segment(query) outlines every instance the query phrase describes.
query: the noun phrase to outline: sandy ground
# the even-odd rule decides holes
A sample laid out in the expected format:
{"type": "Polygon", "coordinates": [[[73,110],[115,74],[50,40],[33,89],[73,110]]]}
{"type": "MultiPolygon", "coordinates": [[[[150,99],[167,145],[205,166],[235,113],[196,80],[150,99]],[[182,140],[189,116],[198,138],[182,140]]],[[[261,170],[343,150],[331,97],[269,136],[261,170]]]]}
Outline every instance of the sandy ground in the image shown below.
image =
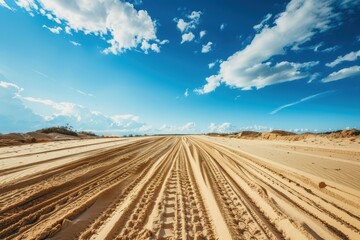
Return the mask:
{"type": "Polygon", "coordinates": [[[302,142],[297,143],[235,139],[200,136],[184,136],[178,137],[167,136],[121,139],[100,139],[34,144],[0,149],[0,239],[210,239],[360,239],[360,152],[356,145],[342,144],[334,146],[330,143],[302,142]]]}

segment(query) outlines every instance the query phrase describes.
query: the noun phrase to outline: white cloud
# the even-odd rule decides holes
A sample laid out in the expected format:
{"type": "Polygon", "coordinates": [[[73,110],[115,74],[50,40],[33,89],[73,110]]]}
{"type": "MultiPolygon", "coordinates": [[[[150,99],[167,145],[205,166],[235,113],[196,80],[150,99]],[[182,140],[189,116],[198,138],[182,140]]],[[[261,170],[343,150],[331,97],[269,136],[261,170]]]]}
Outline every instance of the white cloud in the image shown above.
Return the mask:
{"type": "Polygon", "coordinates": [[[12,11],[14,10],[4,1],[6,0],[0,0],[0,6],[4,7],[12,11]]]}
{"type": "Polygon", "coordinates": [[[326,66],[330,67],[334,67],[342,62],[347,61],[353,61],[357,60],[360,56],[360,50],[358,51],[354,51],[347,54],[346,55],[337,57],[337,59],[332,62],[326,64],[326,66]]]}
{"type": "Polygon", "coordinates": [[[190,33],[186,33],[182,35],[182,39],[181,44],[183,44],[185,42],[190,42],[194,40],[195,36],[192,32],[188,32],[190,33]]]}
{"type": "Polygon", "coordinates": [[[40,8],[38,6],[35,2],[35,0],[17,0],[16,3],[18,6],[23,8],[31,14],[32,14],[33,9],[34,10],[36,11],[40,8]]]}
{"type": "Polygon", "coordinates": [[[59,34],[62,30],[62,28],[58,26],[56,27],[54,27],[52,28],[45,25],[43,25],[43,28],[45,28],[49,30],[50,31],[55,34],[59,34]]]}
{"type": "Polygon", "coordinates": [[[166,39],[161,41],[160,40],[156,41],[159,42],[160,45],[162,45],[166,44],[170,42],[170,41],[166,39]]]}
{"type": "Polygon", "coordinates": [[[334,92],[336,91],[327,91],[319,93],[318,93],[301,99],[297,101],[287,104],[284,105],[277,108],[271,112],[269,113],[272,115],[273,115],[282,110],[289,107],[305,102],[321,96],[329,94],[334,92]]]}
{"type": "Polygon", "coordinates": [[[213,62],[208,64],[209,69],[211,69],[218,63],[222,63],[223,61],[218,59],[213,62]]]}
{"type": "Polygon", "coordinates": [[[72,35],[71,30],[71,28],[69,26],[65,26],[65,32],[70,35],[72,35]]]}
{"type": "Polygon", "coordinates": [[[49,78],[48,77],[46,74],[39,71],[33,69],[33,73],[34,72],[41,76],[45,78],[49,78]]]}
{"type": "Polygon", "coordinates": [[[202,13],[201,11],[193,11],[189,16],[188,14],[188,18],[196,22],[199,21],[200,17],[202,13]]]}
{"type": "Polygon", "coordinates": [[[201,11],[193,11],[191,14],[186,16],[189,20],[188,22],[181,18],[179,19],[175,18],[174,21],[177,22],[177,28],[182,32],[186,32],[192,30],[190,29],[195,29],[199,23],[199,20],[202,13],[201,11]]]}
{"type": "Polygon", "coordinates": [[[86,92],[80,90],[76,90],[76,92],[82,95],[90,97],[93,97],[94,95],[90,93],[86,93],[86,92]]]}
{"type": "MultiPolygon", "coordinates": [[[[63,1],[39,0],[18,0],[17,4],[32,14],[37,13],[39,9],[43,9],[50,13],[54,18],[53,20],[58,22],[62,20],[66,26],[64,26],[67,33],[82,31],[86,34],[92,34],[106,40],[111,45],[102,51],[106,54],[119,54],[125,51],[140,47],[145,40],[151,45],[158,40],[156,36],[156,22],[152,20],[147,11],[143,10],[136,10],[131,3],[121,1],[105,0],[75,0],[71,2],[63,1]]],[[[157,47],[151,48],[151,50],[158,51],[157,47]]]]}
{"type": "MultiPolygon", "coordinates": [[[[192,41],[195,37],[195,36],[191,31],[195,29],[199,23],[199,20],[202,13],[201,11],[194,11],[190,14],[186,16],[189,20],[188,22],[183,19],[179,18],[181,19],[175,18],[174,20],[177,24],[177,28],[179,29],[182,34],[182,39],[181,44],[187,41],[192,41]]],[[[202,34],[206,35],[205,34],[200,32],[200,39],[202,34]]]]}
{"type": "Polygon", "coordinates": [[[216,123],[211,123],[208,128],[209,130],[209,132],[216,133],[225,133],[234,132],[236,129],[232,124],[228,122],[225,122],[219,125],[215,124],[216,123]]]}
{"type": "Polygon", "coordinates": [[[201,52],[203,53],[207,53],[211,51],[212,49],[212,45],[213,43],[212,42],[208,42],[206,45],[202,45],[202,49],[201,52]]]}
{"type": "Polygon", "coordinates": [[[19,87],[19,86],[14,83],[2,81],[0,81],[0,87],[7,88],[13,88],[17,90],[17,93],[21,93],[19,92],[23,91],[23,89],[19,87]]]}
{"type": "Polygon", "coordinates": [[[321,80],[321,81],[325,83],[339,80],[351,77],[356,76],[360,74],[360,66],[351,66],[353,67],[344,68],[338,71],[334,72],[333,72],[326,77],[321,80]]]}
{"type": "Polygon", "coordinates": [[[186,89],[184,93],[184,96],[187,97],[188,97],[189,93],[188,94],[188,89],[186,89]]]}
{"type": "Polygon", "coordinates": [[[220,70],[218,74],[207,78],[211,83],[208,82],[204,87],[197,92],[207,93],[212,91],[222,83],[232,87],[248,90],[254,87],[258,89],[273,84],[301,79],[305,78],[309,76],[308,70],[319,62],[294,63],[286,61],[276,62],[272,59],[273,56],[286,54],[286,50],[294,46],[300,46],[311,39],[317,34],[325,31],[334,26],[333,21],[338,15],[333,12],[332,1],[303,0],[293,0],[286,6],[286,10],[277,16],[272,25],[272,27],[266,26],[260,31],[244,49],[235,53],[220,65],[220,70]]]}
{"type": "Polygon", "coordinates": [[[185,22],[183,19],[179,19],[177,23],[177,28],[182,32],[183,32],[188,28],[189,24],[190,23],[185,22]]]}
{"type": "Polygon", "coordinates": [[[157,131],[161,133],[192,133],[196,132],[196,124],[193,122],[189,122],[185,124],[180,126],[164,124],[157,129],[156,129],[155,133],[157,131]]]}
{"type": "Polygon", "coordinates": [[[73,41],[71,41],[69,42],[75,46],[81,46],[81,44],[77,42],[73,41]]]}
{"type": "Polygon", "coordinates": [[[255,124],[252,126],[248,126],[239,128],[240,131],[247,130],[254,131],[258,131],[262,132],[267,131],[269,132],[273,130],[273,128],[265,126],[255,124]]]}
{"type": "Polygon", "coordinates": [[[201,38],[203,38],[206,34],[207,33],[204,29],[203,31],[200,31],[199,36],[201,38]]]}
{"type": "Polygon", "coordinates": [[[258,32],[262,30],[266,25],[266,24],[270,19],[272,16],[272,14],[268,13],[263,19],[260,23],[254,26],[253,29],[258,32]]]}
{"type": "MultiPolygon", "coordinates": [[[[293,63],[284,61],[273,65],[269,62],[257,64],[244,70],[241,76],[237,76],[232,79],[228,78],[224,81],[221,75],[213,75],[207,78],[206,77],[207,84],[204,85],[202,89],[196,89],[195,91],[200,94],[204,94],[209,93],[213,91],[219,86],[221,82],[225,82],[226,85],[233,87],[241,88],[243,90],[249,90],[254,86],[259,89],[271,84],[284,82],[291,81],[304,78],[309,75],[303,70],[305,70],[318,64],[318,62],[293,63]]],[[[223,67],[223,63],[219,66],[223,67]]]]}
{"type": "Polygon", "coordinates": [[[123,115],[115,115],[110,117],[110,118],[116,126],[128,127],[134,123],[132,122],[137,122],[139,121],[139,117],[135,115],[131,114],[125,114],[123,115]]]}
{"type": "Polygon", "coordinates": [[[25,96],[22,95],[23,89],[14,83],[8,82],[0,81],[0,109],[0,132],[23,131],[28,131],[46,127],[64,125],[68,123],[78,130],[89,130],[97,132],[104,132],[139,133],[151,131],[152,127],[139,121],[141,119],[137,116],[132,114],[118,114],[111,116],[104,115],[100,112],[92,110],[78,104],[70,102],[59,102],[49,99],[25,96]]]}
{"type": "Polygon", "coordinates": [[[189,122],[184,125],[179,127],[179,130],[182,132],[187,132],[194,131],[196,127],[196,124],[193,122],[189,122]]]}
{"type": "Polygon", "coordinates": [[[329,47],[322,50],[320,51],[325,52],[331,52],[335,51],[341,47],[337,45],[334,46],[330,47],[329,47]]]}
{"type": "Polygon", "coordinates": [[[223,31],[226,25],[223,23],[220,25],[220,30],[223,31]]]}
{"type": "Polygon", "coordinates": [[[204,87],[200,89],[196,89],[193,91],[199,94],[204,94],[209,93],[215,90],[220,84],[221,79],[219,75],[213,75],[211,76],[206,78],[207,83],[203,86],[204,87]]]}
{"type": "Polygon", "coordinates": [[[55,111],[51,113],[57,116],[61,115],[62,116],[74,116],[78,118],[81,116],[78,114],[77,107],[82,107],[82,106],[69,102],[54,102],[53,100],[47,99],[38,98],[30,97],[26,97],[20,96],[19,98],[26,101],[34,103],[38,103],[49,106],[55,110],[55,111]]]}

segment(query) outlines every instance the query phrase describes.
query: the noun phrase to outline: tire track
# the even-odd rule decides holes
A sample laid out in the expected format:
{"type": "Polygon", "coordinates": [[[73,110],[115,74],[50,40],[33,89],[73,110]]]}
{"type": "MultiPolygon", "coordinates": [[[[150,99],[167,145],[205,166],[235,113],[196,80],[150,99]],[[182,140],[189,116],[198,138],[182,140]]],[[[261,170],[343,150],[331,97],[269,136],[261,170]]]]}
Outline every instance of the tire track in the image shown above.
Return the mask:
{"type": "Polygon", "coordinates": [[[216,144],[199,137],[189,136],[162,136],[137,139],[109,147],[100,144],[85,155],[80,155],[69,163],[60,165],[32,173],[31,169],[64,159],[69,156],[40,160],[24,166],[0,170],[2,174],[15,174],[29,169],[30,173],[23,177],[7,182],[0,182],[0,239],[162,239],[360,239],[360,213],[357,206],[360,200],[355,193],[350,201],[325,189],[320,189],[304,176],[280,168],[255,156],[251,156],[224,145],[216,144]]]}

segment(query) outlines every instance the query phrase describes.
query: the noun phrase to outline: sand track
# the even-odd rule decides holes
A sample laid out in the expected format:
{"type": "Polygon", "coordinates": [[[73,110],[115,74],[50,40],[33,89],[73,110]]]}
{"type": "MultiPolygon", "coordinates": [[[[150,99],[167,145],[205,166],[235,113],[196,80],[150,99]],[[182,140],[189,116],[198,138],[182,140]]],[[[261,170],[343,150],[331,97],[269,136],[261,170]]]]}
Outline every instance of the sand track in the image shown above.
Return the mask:
{"type": "MultiPolygon", "coordinates": [[[[5,162],[0,170],[0,190],[0,239],[213,239],[360,239],[360,195],[358,191],[348,187],[330,186],[320,189],[316,177],[293,168],[275,163],[268,159],[244,152],[224,144],[218,144],[203,137],[188,136],[178,137],[150,137],[118,141],[78,143],[78,148],[68,145],[64,146],[40,147],[30,153],[18,147],[15,151],[2,152],[0,160],[5,162]],[[40,155],[39,159],[17,162],[19,158],[29,158],[40,155]],[[3,161],[14,161],[12,164],[3,161]]],[[[341,157],[346,161],[346,154],[341,157]]],[[[282,146],[282,151],[288,150],[282,146]]]]}

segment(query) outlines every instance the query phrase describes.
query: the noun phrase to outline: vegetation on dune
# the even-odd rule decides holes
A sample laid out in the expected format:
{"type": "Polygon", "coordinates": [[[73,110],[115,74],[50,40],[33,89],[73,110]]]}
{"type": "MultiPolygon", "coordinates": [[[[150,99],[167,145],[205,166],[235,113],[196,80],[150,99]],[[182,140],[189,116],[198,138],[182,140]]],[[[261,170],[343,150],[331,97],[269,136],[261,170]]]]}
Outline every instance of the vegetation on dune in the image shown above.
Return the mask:
{"type": "Polygon", "coordinates": [[[68,124],[64,125],[66,126],[59,126],[46,128],[38,130],[37,132],[46,133],[57,133],[67,135],[74,136],[78,136],[78,134],[74,129],[73,131],[73,127],[68,124]]]}
{"type": "Polygon", "coordinates": [[[79,134],[91,136],[98,136],[94,133],[89,131],[81,131],[77,132],[77,131],[73,129],[73,127],[68,124],[64,125],[66,126],[60,126],[45,128],[39,130],[36,132],[47,133],[56,133],[73,136],[79,136],[79,134]]]}

